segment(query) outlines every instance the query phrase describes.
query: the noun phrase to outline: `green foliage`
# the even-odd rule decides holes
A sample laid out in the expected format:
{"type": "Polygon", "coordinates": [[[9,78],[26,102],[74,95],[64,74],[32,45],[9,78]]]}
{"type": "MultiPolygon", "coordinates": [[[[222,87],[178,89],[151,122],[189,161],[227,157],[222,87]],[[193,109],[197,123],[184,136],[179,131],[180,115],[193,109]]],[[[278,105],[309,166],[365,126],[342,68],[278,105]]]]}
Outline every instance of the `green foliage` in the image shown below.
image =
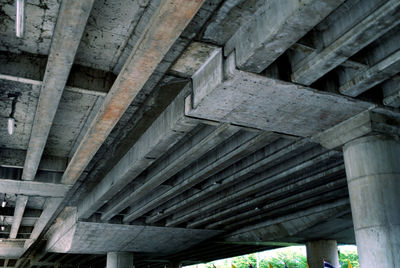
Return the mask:
{"type": "MultiPolygon", "coordinates": [[[[269,257],[265,258],[260,257],[260,268],[269,268],[269,262],[273,268],[283,268],[286,261],[288,268],[307,268],[307,260],[303,250],[298,247],[292,247],[290,248],[282,249],[278,250],[272,254],[269,254],[269,257]]],[[[235,268],[249,268],[249,262],[253,268],[257,267],[257,254],[248,254],[250,255],[239,256],[232,259],[231,262],[225,259],[222,265],[220,261],[216,266],[218,268],[232,268],[230,264],[231,263],[237,267],[235,268]]],[[[339,261],[341,265],[341,268],[348,268],[348,260],[349,260],[353,268],[359,268],[358,260],[358,256],[356,250],[343,249],[339,251],[339,261]]],[[[214,261],[206,264],[204,268],[213,268],[214,261]]]]}
{"type": "Polygon", "coordinates": [[[348,260],[349,260],[352,266],[352,268],[359,268],[358,255],[356,251],[346,250],[340,250],[339,253],[339,261],[341,265],[341,268],[348,268],[348,260]]]}

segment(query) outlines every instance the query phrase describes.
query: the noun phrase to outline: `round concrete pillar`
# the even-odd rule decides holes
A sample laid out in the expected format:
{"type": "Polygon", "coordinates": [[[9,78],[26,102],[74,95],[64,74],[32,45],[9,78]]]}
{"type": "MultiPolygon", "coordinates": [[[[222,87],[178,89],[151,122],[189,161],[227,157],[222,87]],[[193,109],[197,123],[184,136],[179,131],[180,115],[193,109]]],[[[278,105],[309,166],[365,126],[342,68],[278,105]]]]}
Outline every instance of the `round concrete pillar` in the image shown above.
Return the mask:
{"type": "Polygon", "coordinates": [[[400,268],[400,143],[393,138],[382,136],[367,136],[355,140],[349,143],[344,146],[344,156],[352,213],[354,227],[359,257],[360,267],[400,268]]]}
{"type": "Polygon", "coordinates": [[[133,266],[133,254],[128,252],[110,252],[108,253],[107,254],[107,263],[106,267],[109,268],[132,268],[133,266]]]}
{"type": "Polygon", "coordinates": [[[317,241],[310,241],[306,243],[307,259],[310,268],[322,268],[324,259],[336,267],[340,267],[339,264],[338,252],[337,243],[335,240],[319,240],[317,241]]]}

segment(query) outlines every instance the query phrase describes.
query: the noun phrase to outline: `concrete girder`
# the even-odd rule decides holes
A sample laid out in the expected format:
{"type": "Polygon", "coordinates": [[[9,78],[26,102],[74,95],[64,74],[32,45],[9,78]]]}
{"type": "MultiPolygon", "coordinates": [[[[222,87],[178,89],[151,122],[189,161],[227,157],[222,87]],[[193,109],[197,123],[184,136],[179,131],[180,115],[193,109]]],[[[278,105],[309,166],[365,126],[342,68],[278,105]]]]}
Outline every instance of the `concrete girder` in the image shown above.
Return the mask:
{"type": "Polygon", "coordinates": [[[64,198],[48,198],[45,203],[44,209],[43,210],[38,220],[37,220],[30,236],[30,239],[34,239],[33,240],[37,239],[49,221],[60,205],[63,199],[64,198]]]}
{"type": "MultiPolygon", "coordinates": [[[[22,180],[33,180],[37,171],[53,120],[55,116],[62,93],[66,84],[73,61],[94,0],[71,3],[62,2],[53,37],[52,43],[40,94],[30,138],[29,145],[22,175],[22,180]]],[[[10,234],[10,238],[15,238],[17,234],[25,207],[28,200],[27,196],[18,195],[16,203],[14,220],[10,234]]]]}
{"type": "Polygon", "coordinates": [[[264,206],[259,213],[249,218],[245,217],[246,213],[240,214],[238,215],[238,219],[236,222],[233,217],[229,219],[234,221],[224,226],[224,230],[228,231],[231,230],[236,230],[244,226],[250,226],[252,223],[266,219],[272,219],[278,216],[284,215],[294,211],[301,211],[307,208],[324,203],[330,202],[341,198],[345,199],[348,198],[348,194],[346,190],[346,183],[343,177],[342,180],[337,182],[330,183],[329,186],[333,188],[324,193],[324,200],[325,201],[321,202],[321,196],[312,196],[308,198],[294,202],[290,202],[281,208],[280,204],[288,200],[285,200],[272,202],[264,206]]]}
{"type": "Polygon", "coordinates": [[[85,219],[89,217],[117,193],[121,189],[128,184],[148,167],[158,158],[195,127],[200,122],[195,119],[184,116],[184,97],[187,90],[183,90],[178,96],[154,122],[146,131],[136,143],[117,164],[86,196],[78,206],[78,216],[85,219]]]}
{"type": "Polygon", "coordinates": [[[63,176],[63,182],[67,184],[74,184],[123,114],[145,84],[148,79],[176,40],[202,5],[203,0],[198,0],[184,1],[184,3],[180,0],[169,0],[163,2],[157,10],[147,28],[143,33],[141,39],[136,45],[113,85],[110,91],[93,121],[82,140],[70,162],[63,176]]]}
{"type": "Polygon", "coordinates": [[[378,46],[375,47],[367,52],[367,59],[370,67],[354,75],[339,87],[340,94],[341,93],[348,96],[356,97],[357,96],[383,81],[392,77],[400,71],[400,35],[398,27],[394,31],[390,31],[379,39],[378,46]]]}
{"type": "Polygon", "coordinates": [[[10,235],[8,236],[12,239],[15,239],[17,236],[18,230],[20,226],[24,212],[28,200],[28,196],[18,195],[16,201],[14,212],[13,221],[11,228],[10,235]]]}
{"type": "Polygon", "coordinates": [[[292,45],[321,21],[345,0],[329,0],[319,1],[312,0],[302,1],[296,1],[287,0],[283,1],[266,1],[256,12],[251,18],[249,22],[238,29],[237,31],[225,45],[225,56],[228,56],[234,49],[236,52],[236,62],[239,69],[245,70],[251,72],[260,73],[273,62],[292,45]]]}
{"type": "Polygon", "coordinates": [[[376,1],[363,1],[353,7],[354,14],[338,25],[332,26],[332,29],[324,29],[324,35],[327,36],[330,32],[333,40],[325,45],[325,47],[313,53],[301,61],[295,66],[291,67],[294,71],[292,75],[292,80],[297,83],[309,86],[318,79],[345,61],[361,49],[400,23],[400,3],[396,0],[387,1],[375,10],[369,7],[372,2],[374,6],[381,4],[376,1]],[[362,18],[366,14],[362,14],[366,10],[371,13],[359,22],[359,16],[362,18]],[[369,8],[361,8],[360,5],[364,4],[369,8]],[[347,28],[358,21],[356,25],[349,29],[347,28]],[[337,40],[333,39],[333,36],[337,36],[337,40]],[[343,29],[336,29],[340,27],[343,29]]]}
{"type": "Polygon", "coordinates": [[[64,197],[70,188],[71,187],[61,184],[49,183],[28,181],[2,179],[0,181],[0,193],[11,194],[30,196],[55,197],[64,197]]]}
{"type": "Polygon", "coordinates": [[[333,93],[317,91],[306,87],[237,70],[234,61],[235,57],[232,53],[225,62],[223,67],[222,53],[215,53],[213,58],[206,62],[191,79],[203,81],[198,88],[194,86],[192,95],[187,97],[186,114],[193,117],[234,124],[242,126],[255,128],[302,137],[307,137],[329,128],[375,105],[333,93]],[[223,69],[225,78],[220,80],[210,78],[219,77],[223,69]]]}
{"type": "MultiPolygon", "coordinates": [[[[318,149],[316,150],[312,150],[301,155],[301,157],[288,162],[285,166],[282,165],[253,176],[245,181],[236,185],[229,189],[224,191],[222,196],[216,195],[203,201],[197,202],[196,206],[190,208],[175,214],[172,219],[166,221],[166,227],[175,226],[191,219],[200,213],[208,213],[227,204],[234,202],[246,196],[256,193],[259,189],[263,189],[272,183],[278,181],[303,169],[314,165],[337,155],[337,152],[325,152],[322,150],[318,149]]],[[[252,175],[255,170],[251,172],[254,167],[260,165],[260,162],[266,162],[264,159],[236,174],[232,177],[226,179],[221,182],[219,190],[223,190],[224,183],[230,186],[233,182],[231,182],[233,177],[239,177],[240,173],[244,173],[252,175]]]]}
{"type": "MultiPolygon", "coordinates": [[[[162,163],[169,163],[163,167],[163,164],[158,165],[162,167],[153,167],[143,179],[143,184],[135,189],[135,190],[125,195],[119,196],[115,203],[111,202],[109,208],[102,213],[101,220],[110,220],[115,214],[129,206],[141,198],[146,196],[152,189],[154,189],[174,175],[184,168],[192,163],[195,157],[200,157],[228,138],[236,133],[240,128],[226,124],[222,124],[214,129],[214,126],[211,132],[208,131],[201,136],[200,140],[196,140],[196,135],[192,136],[189,141],[168,156],[162,163]]],[[[123,219],[124,222],[130,222],[135,218],[129,213],[123,219]]]]}
{"type": "MultiPolygon", "coordinates": [[[[231,221],[226,218],[230,215],[237,215],[241,211],[245,211],[255,207],[259,204],[268,200],[273,200],[277,198],[281,195],[285,193],[290,193],[296,190],[296,188],[301,189],[301,187],[307,185],[311,185],[321,178],[333,176],[344,172],[344,165],[339,165],[311,176],[306,176],[281,188],[277,189],[270,189],[273,190],[261,196],[255,198],[251,200],[240,204],[231,208],[215,213],[211,215],[192,222],[188,224],[187,228],[197,228],[210,222],[214,222],[205,228],[212,229],[216,227],[214,226],[222,225],[231,221]],[[220,220],[217,223],[216,220],[220,220]]],[[[251,215],[256,214],[259,212],[253,211],[247,212],[251,215]]],[[[310,192],[317,191],[317,190],[311,188],[310,192]]],[[[265,206],[260,209],[265,209],[265,206]]],[[[290,196],[289,198],[295,198],[290,196]]]]}
{"type": "MultiPolygon", "coordinates": [[[[20,169],[23,168],[26,155],[27,151],[25,150],[15,149],[1,148],[0,155],[0,166],[5,167],[16,168],[20,169]]],[[[56,156],[44,155],[41,160],[39,165],[38,170],[56,172],[63,172],[67,165],[68,160],[65,158],[56,156]]]]}
{"type": "MultiPolygon", "coordinates": [[[[240,237],[249,233],[254,230],[260,229],[276,224],[281,224],[284,222],[299,218],[310,215],[317,214],[322,212],[332,210],[333,212],[329,216],[336,216],[338,213],[338,209],[341,210],[345,207],[348,208],[350,203],[348,197],[342,197],[334,201],[310,207],[309,208],[278,217],[270,218],[265,221],[249,226],[244,227],[226,235],[226,240],[231,241],[241,241],[240,237]]],[[[321,219],[318,220],[321,221],[321,219]]]]}
{"type": "Polygon", "coordinates": [[[48,60],[37,107],[26,159],[22,176],[22,180],[33,180],[41,158],[53,120],[55,116],[62,93],[67,82],[71,67],[83,32],[94,0],[78,2],[72,4],[63,2],[61,5],[48,60]]]}
{"type": "Polygon", "coordinates": [[[279,163],[279,161],[287,160],[289,152],[295,154],[310,147],[310,144],[303,141],[295,142],[295,143],[291,140],[278,140],[277,144],[271,143],[263,150],[263,152],[252,157],[247,161],[242,161],[239,165],[234,165],[231,169],[226,169],[221,173],[211,177],[209,185],[205,190],[195,193],[184,200],[179,200],[176,204],[166,207],[165,211],[160,215],[153,215],[148,219],[153,222],[154,222],[192,205],[198,205],[204,198],[208,197],[212,199],[218,198],[217,192],[233,185],[239,181],[247,181],[254,174],[271,167],[279,163]]]}
{"type": "MultiPolygon", "coordinates": [[[[272,133],[264,132],[259,134],[255,133],[249,133],[245,136],[251,135],[251,138],[229,152],[224,151],[232,148],[230,147],[218,148],[217,151],[212,151],[212,155],[208,156],[215,161],[200,162],[193,165],[193,169],[191,169],[189,174],[182,174],[182,178],[178,179],[179,183],[169,190],[165,191],[161,194],[156,196],[155,198],[149,199],[142,205],[133,205],[127,215],[130,215],[131,220],[139,217],[186,191],[190,188],[232,164],[236,161],[238,157],[244,157],[266,145],[275,139],[277,139],[277,135],[272,133]],[[218,159],[217,156],[223,156],[218,159]]],[[[235,137],[234,144],[238,143],[238,137],[235,137]]],[[[146,223],[151,223],[152,221],[146,219],[146,223]]],[[[181,200],[180,204],[186,200],[181,200]]],[[[215,184],[214,188],[218,186],[215,184]]],[[[167,214],[163,212],[162,214],[167,214]]]]}
{"type": "Polygon", "coordinates": [[[383,83],[381,86],[383,90],[383,97],[384,95],[383,103],[388,106],[396,108],[400,107],[400,75],[396,75],[389,80],[383,83]]]}

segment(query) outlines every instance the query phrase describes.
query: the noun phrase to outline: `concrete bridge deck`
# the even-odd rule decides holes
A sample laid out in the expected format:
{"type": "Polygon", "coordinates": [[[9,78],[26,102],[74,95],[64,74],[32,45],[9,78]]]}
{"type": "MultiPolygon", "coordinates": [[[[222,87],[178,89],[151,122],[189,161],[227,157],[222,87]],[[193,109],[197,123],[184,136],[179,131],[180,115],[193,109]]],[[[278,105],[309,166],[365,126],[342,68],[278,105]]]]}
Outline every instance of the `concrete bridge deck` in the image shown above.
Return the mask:
{"type": "MultiPolygon", "coordinates": [[[[105,267],[113,267],[111,252],[131,252],[136,267],[191,264],[294,244],[318,243],[325,240],[358,245],[362,268],[379,263],[380,267],[400,267],[400,213],[398,203],[400,147],[398,141],[400,121],[400,0],[145,0],[25,1],[25,29],[22,39],[15,36],[15,1],[0,0],[0,199],[6,203],[0,211],[0,267],[105,267]],[[13,135],[7,133],[8,118],[15,119],[13,135]]],[[[307,244],[311,252],[315,244],[307,244]]]]}

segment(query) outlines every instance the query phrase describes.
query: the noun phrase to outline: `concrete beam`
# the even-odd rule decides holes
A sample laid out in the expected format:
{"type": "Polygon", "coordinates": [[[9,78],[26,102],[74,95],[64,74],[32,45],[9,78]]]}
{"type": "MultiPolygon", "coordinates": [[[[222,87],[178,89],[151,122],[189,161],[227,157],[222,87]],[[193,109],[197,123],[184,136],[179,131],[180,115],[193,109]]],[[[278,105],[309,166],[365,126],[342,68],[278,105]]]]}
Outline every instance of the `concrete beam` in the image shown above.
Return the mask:
{"type": "MultiPolygon", "coordinates": [[[[30,236],[30,239],[36,240],[39,236],[45,227],[49,222],[51,218],[56,211],[60,205],[63,199],[64,198],[48,198],[45,203],[44,208],[39,218],[36,222],[30,236]]],[[[26,243],[25,247],[29,247],[31,245],[26,243]]]]}
{"type": "Polygon", "coordinates": [[[236,52],[236,62],[239,69],[245,70],[251,72],[260,73],[273,62],[292,45],[309,31],[344,1],[326,0],[320,1],[316,0],[298,1],[285,0],[283,1],[265,1],[265,4],[261,6],[251,18],[248,23],[239,28],[238,30],[225,45],[225,56],[228,56],[234,49],[236,52]]]}
{"type": "Polygon", "coordinates": [[[400,23],[400,3],[396,0],[389,0],[377,8],[375,6],[379,4],[375,1],[363,1],[355,4],[351,10],[346,12],[353,15],[344,19],[342,13],[336,12],[340,16],[341,24],[333,23],[330,29],[324,29],[324,35],[320,41],[326,46],[310,55],[292,67],[293,71],[292,78],[293,81],[304,85],[310,85],[325,74],[345,61],[361,49],[400,23]],[[366,11],[370,13],[364,18],[366,11]],[[330,33],[331,36],[325,37],[330,33]],[[366,5],[362,8],[360,5],[366,5]],[[359,21],[360,17],[364,19],[359,21]],[[356,26],[350,27],[356,23],[356,26]]]}
{"type": "Polygon", "coordinates": [[[223,66],[221,55],[216,54],[193,77],[199,80],[212,82],[196,87],[194,82],[193,95],[187,98],[186,114],[193,117],[228,123],[298,136],[307,137],[329,128],[359,113],[368,109],[374,105],[336,94],[318,91],[306,87],[237,70],[234,61],[234,54],[230,55],[223,66]],[[225,80],[216,82],[214,73],[220,73],[223,68],[225,80]]]}
{"type": "Polygon", "coordinates": [[[270,145],[266,146],[262,153],[256,155],[249,161],[245,161],[229,169],[225,169],[218,177],[212,177],[205,190],[193,193],[193,194],[176,203],[160,208],[161,209],[165,209],[162,214],[157,213],[149,217],[145,222],[153,223],[162,219],[187,207],[197,204],[207,196],[211,197],[214,199],[218,199],[217,192],[233,185],[238,181],[246,181],[250,184],[253,183],[248,180],[254,173],[258,173],[265,169],[277,164],[281,161],[289,159],[288,155],[291,154],[295,155],[303,150],[309,148],[309,145],[303,140],[296,142],[289,140],[277,140],[276,145],[273,141],[270,145]]]}
{"type": "MultiPolygon", "coordinates": [[[[172,219],[166,221],[166,226],[170,227],[178,225],[195,217],[200,213],[209,213],[227,204],[234,202],[257,192],[261,189],[264,189],[272,183],[280,180],[301,170],[333,157],[338,154],[335,152],[326,152],[321,155],[321,151],[316,151],[309,154],[306,159],[304,154],[300,163],[291,163],[289,168],[286,166],[281,166],[276,168],[252,177],[251,179],[246,180],[245,184],[239,184],[235,187],[233,187],[223,193],[223,196],[217,196],[198,202],[196,206],[191,207],[189,211],[182,211],[174,215],[172,219]]],[[[225,184],[223,180],[221,184],[225,184]]]]}
{"type": "MultiPolygon", "coordinates": [[[[21,180],[34,180],[42,155],[63,91],[66,84],[73,61],[90,13],[94,0],[70,3],[62,2],[55,29],[41,89],[38,104],[32,129],[27,153],[21,180]]],[[[18,232],[22,217],[28,198],[27,196],[18,195],[14,215],[14,220],[10,234],[10,238],[15,238],[18,232]]]]}
{"type": "Polygon", "coordinates": [[[13,221],[11,229],[9,238],[14,239],[17,237],[18,230],[20,226],[26,205],[28,200],[28,196],[18,195],[16,201],[14,212],[13,221]]]}
{"type": "Polygon", "coordinates": [[[0,179],[0,193],[11,194],[30,196],[55,197],[64,197],[70,187],[62,184],[47,183],[30,181],[13,180],[5,179],[0,179]]]}
{"type": "MultiPolygon", "coordinates": [[[[24,166],[24,162],[26,158],[26,150],[15,149],[1,148],[0,153],[0,166],[4,167],[17,168],[22,169],[24,166]]],[[[54,172],[64,172],[68,162],[68,159],[66,158],[55,156],[44,155],[41,160],[39,164],[38,170],[54,172]]]]}
{"type": "Polygon", "coordinates": [[[73,63],[74,58],[89,16],[94,0],[70,3],[62,2],[56,25],[54,32],[51,48],[41,89],[37,108],[30,138],[27,155],[22,176],[22,180],[33,180],[37,170],[47,139],[54,118],[73,63]]]}
{"type": "MultiPolygon", "coordinates": [[[[314,206],[318,205],[322,203],[328,203],[341,198],[347,198],[346,185],[343,177],[341,182],[337,182],[338,186],[335,186],[333,182],[329,185],[335,189],[333,189],[324,193],[324,200],[325,201],[321,202],[321,196],[318,195],[310,196],[308,198],[297,200],[296,202],[286,203],[286,205],[284,201],[280,204],[284,205],[279,207],[280,201],[272,202],[261,209],[261,211],[255,210],[258,213],[249,218],[250,217],[245,217],[245,213],[238,215],[238,219],[236,221],[233,217],[228,220],[233,220],[230,224],[224,225],[223,230],[236,230],[245,226],[250,226],[254,223],[262,221],[265,219],[273,219],[280,216],[290,214],[295,211],[301,211],[314,206]]],[[[306,229],[306,227],[312,227],[305,224],[302,226],[298,226],[302,229],[306,229]]],[[[321,218],[317,221],[321,223],[321,218]]],[[[289,236],[294,235],[289,233],[289,236]]],[[[293,219],[296,221],[299,219],[293,219]]]]}
{"type": "MultiPolygon", "coordinates": [[[[271,206],[271,202],[261,208],[256,206],[268,200],[275,200],[283,194],[289,194],[288,197],[280,200],[277,202],[287,202],[288,200],[292,200],[299,197],[298,195],[294,195],[291,193],[307,185],[312,185],[315,181],[320,180],[326,177],[333,176],[344,172],[344,165],[340,165],[323,171],[312,176],[305,176],[296,181],[291,181],[292,183],[278,189],[271,189],[271,191],[264,194],[249,201],[244,202],[236,206],[213,214],[191,222],[186,226],[189,228],[198,228],[210,222],[214,222],[205,228],[211,229],[228,223],[232,223],[233,220],[237,220],[236,216],[227,217],[230,215],[237,215],[242,211],[247,211],[240,216],[242,217],[252,216],[260,212],[255,210],[250,210],[251,208],[266,209],[271,206]]],[[[320,192],[321,190],[331,189],[332,185],[339,186],[343,186],[343,184],[337,183],[334,184],[330,183],[317,187],[305,192],[301,192],[300,195],[305,196],[310,196],[320,192]]]]}
{"type": "Polygon", "coordinates": [[[400,34],[397,27],[380,38],[378,44],[372,44],[373,48],[368,51],[366,57],[370,67],[361,72],[357,73],[354,75],[339,87],[340,93],[349,96],[355,97],[366,91],[376,85],[392,77],[400,71],[400,34]]]}
{"type": "MultiPolygon", "coordinates": [[[[193,160],[200,157],[236,133],[240,128],[226,124],[222,124],[216,128],[212,127],[205,127],[205,131],[201,131],[192,137],[171,154],[159,165],[151,169],[146,176],[142,179],[143,183],[133,191],[124,195],[119,197],[116,203],[110,203],[108,209],[104,211],[101,217],[102,220],[109,220],[117,213],[134,203],[141,198],[145,197],[150,191],[154,189],[180,171],[191,164],[193,160]],[[211,128],[211,131],[207,130],[211,128]],[[168,163],[167,165],[162,163],[168,163]]],[[[134,218],[130,213],[124,217],[123,222],[131,222],[134,218]]]]}
{"type": "Polygon", "coordinates": [[[92,191],[87,194],[83,201],[78,204],[78,212],[79,218],[87,219],[89,217],[115,195],[115,194],[139,175],[157,159],[175,144],[184,136],[193,129],[199,122],[195,119],[189,118],[184,115],[184,97],[187,91],[183,90],[177,97],[144,133],[136,143],[104,178],[101,182],[96,185],[92,191]]]}
{"type": "Polygon", "coordinates": [[[310,207],[310,208],[299,210],[289,214],[278,217],[270,218],[263,222],[241,228],[227,235],[229,238],[230,236],[232,240],[236,236],[246,233],[250,232],[250,231],[262,228],[294,219],[310,215],[316,214],[321,212],[339,207],[343,207],[348,206],[350,202],[347,196],[346,198],[341,198],[334,201],[310,207]]]}
{"type": "Polygon", "coordinates": [[[396,108],[400,107],[400,75],[395,76],[389,80],[383,83],[381,86],[383,90],[383,97],[384,95],[383,103],[388,106],[396,108]]]}
{"type": "MultiPolygon", "coordinates": [[[[236,161],[238,157],[245,157],[249,154],[257,150],[278,138],[278,135],[272,133],[264,132],[260,134],[252,133],[246,133],[250,138],[238,146],[236,145],[242,141],[238,136],[232,142],[233,146],[226,146],[222,148],[216,148],[209,157],[210,161],[196,161],[196,163],[191,165],[190,171],[186,172],[177,179],[178,182],[171,189],[167,190],[151,199],[146,198],[146,202],[142,205],[135,204],[131,206],[130,210],[125,217],[133,220],[143,215],[153,209],[161,205],[182,193],[211,176],[232,164],[236,161]],[[233,151],[228,151],[233,147],[233,151]],[[216,156],[223,156],[219,158],[216,156]]],[[[178,203],[181,204],[188,198],[185,195],[178,203]]],[[[218,185],[212,185],[213,189],[218,185]]],[[[146,224],[151,222],[146,220],[146,224]]]]}
{"type": "Polygon", "coordinates": [[[188,1],[178,0],[168,0],[162,2],[160,6],[155,13],[147,28],[142,33],[142,37],[135,47],[113,85],[110,91],[84,137],[79,145],[66,170],[63,177],[63,182],[67,184],[74,184],[99,148],[103,143],[113,128],[131,103],[145,84],[158,65],[201,6],[204,0],[192,0],[188,1]]]}

